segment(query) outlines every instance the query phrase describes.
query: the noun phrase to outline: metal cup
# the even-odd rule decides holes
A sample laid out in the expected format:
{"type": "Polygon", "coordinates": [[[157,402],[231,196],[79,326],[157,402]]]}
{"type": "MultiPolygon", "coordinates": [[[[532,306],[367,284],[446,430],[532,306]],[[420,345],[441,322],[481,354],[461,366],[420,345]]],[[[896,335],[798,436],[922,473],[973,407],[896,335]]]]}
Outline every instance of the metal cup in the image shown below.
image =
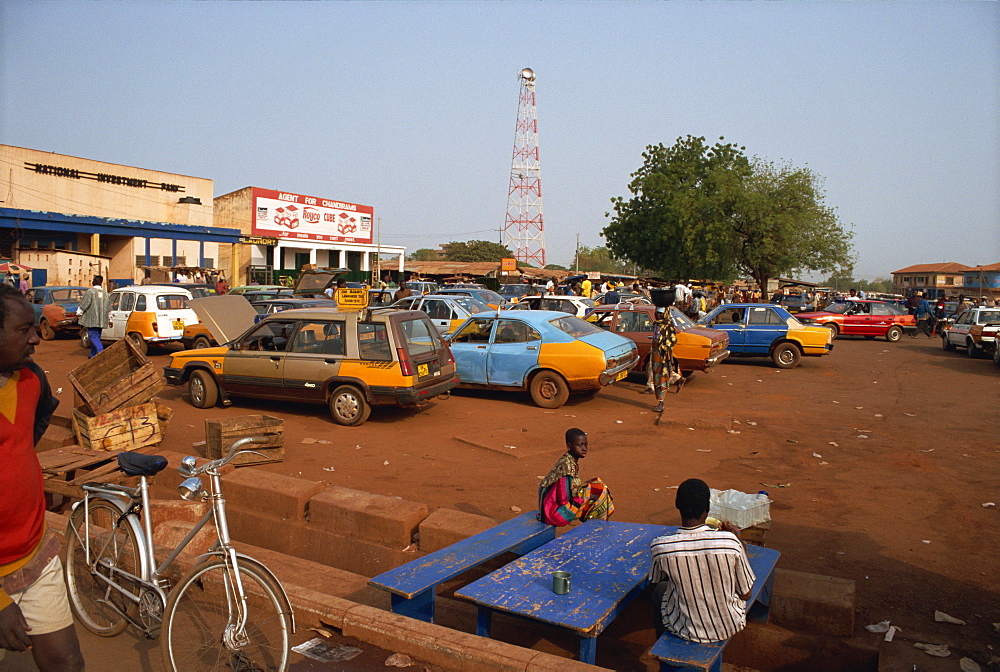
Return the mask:
{"type": "Polygon", "coordinates": [[[553,591],[556,594],[563,595],[570,592],[571,582],[571,573],[564,571],[557,571],[552,573],[553,591]]]}

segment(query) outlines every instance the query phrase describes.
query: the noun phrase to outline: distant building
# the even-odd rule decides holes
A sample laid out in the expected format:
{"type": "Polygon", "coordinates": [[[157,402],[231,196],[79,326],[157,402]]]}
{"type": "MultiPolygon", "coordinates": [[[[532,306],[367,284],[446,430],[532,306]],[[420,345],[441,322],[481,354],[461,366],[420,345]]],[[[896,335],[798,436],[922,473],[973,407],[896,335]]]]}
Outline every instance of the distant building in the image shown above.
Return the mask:
{"type": "Polygon", "coordinates": [[[971,297],[982,297],[996,300],[1000,299],[1000,263],[974,267],[964,272],[964,295],[971,297]]]}
{"type": "Polygon", "coordinates": [[[935,299],[941,297],[950,297],[965,293],[965,273],[973,268],[953,261],[933,264],[920,264],[911,266],[892,272],[894,293],[907,296],[916,291],[923,291],[927,298],[935,299]]]}

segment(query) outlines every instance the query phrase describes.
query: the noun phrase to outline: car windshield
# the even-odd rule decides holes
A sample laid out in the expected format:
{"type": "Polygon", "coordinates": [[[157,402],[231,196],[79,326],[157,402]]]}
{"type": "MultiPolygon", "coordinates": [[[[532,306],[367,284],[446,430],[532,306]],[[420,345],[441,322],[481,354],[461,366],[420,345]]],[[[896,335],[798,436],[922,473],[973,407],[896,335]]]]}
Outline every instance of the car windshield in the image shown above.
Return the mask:
{"type": "Polygon", "coordinates": [[[474,295],[484,302],[496,304],[504,303],[505,301],[502,296],[490,290],[476,290],[474,295]]]}
{"type": "Polygon", "coordinates": [[[502,294],[510,294],[518,297],[527,295],[530,289],[530,285],[520,284],[507,284],[500,287],[502,294]]]}
{"type": "Polygon", "coordinates": [[[487,304],[473,297],[457,297],[453,300],[470,314],[475,314],[492,310],[492,308],[487,304]]]}
{"type": "Polygon", "coordinates": [[[675,308],[671,308],[671,314],[675,328],[678,330],[685,330],[696,326],[695,322],[675,308]]]}
{"type": "Polygon", "coordinates": [[[167,310],[188,308],[187,297],[180,295],[157,295],[156,300],[157,310],[167,310]]]}
{"type": "Polygon", "coordinates": [[[851,304],[847,303],[835,302],[828,305],[823,311],[833,313],[840,314],[844,314],[851,308],[851,304]]]}
{"type": "Polygon", "coordinates": [[[51,300],[54,302],[77,302],[82,298],[84,290],[75,288],[69,289],[55,290],[51,292],[51,300]]]}
{"type": "Polygon", "coordinates": [[[409,356],[418,356],[435,352],[445,346],[436,329],[427,319],[419,318],[401,322],[401,327],[409,356]]]}
{"type": "Polygon", "coordinates": [[[581,319],[574,316],[567,316],[553,319],[549,323],[566,333],[575,338],[601,332],[602,330],[598,327],[581,319]]]}
{"type": "Polygon", "coordinates": [[[984,310],[979,312],[978,323],[983,324],[993,322],[1000,322],[1000,310],[984,310]]]}

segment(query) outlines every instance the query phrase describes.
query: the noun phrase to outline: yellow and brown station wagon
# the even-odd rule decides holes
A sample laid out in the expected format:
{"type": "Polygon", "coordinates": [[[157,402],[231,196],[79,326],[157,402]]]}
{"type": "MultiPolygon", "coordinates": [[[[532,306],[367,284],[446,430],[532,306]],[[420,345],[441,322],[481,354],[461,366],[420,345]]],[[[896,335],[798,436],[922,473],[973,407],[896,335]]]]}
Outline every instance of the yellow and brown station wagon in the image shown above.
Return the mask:
{"type": "MultiPolygon", "coordinates": [[[[424,312],[386,308],[352,310],[317,308],[284,311],[269,316],[230,341],[223,330],[216,338],[227,343],[220,347],[175,352],[164,372],[168,383],[177,386],[187,384],[190,402],[197,408],[210,408],[220,401],[229,404],[233,396],[278,399],[327,405],[336,424],[356,426],[368,419],[372,405],[414,406],[441,395],[446,395],[458,382],[455,363],[449,348],[424,312]]],[[[219,326],[210,319],[208,324],[215,334],[219,326]]],[[[210,297],[197,302],[212,301],[222,297],[210,297]]]]}

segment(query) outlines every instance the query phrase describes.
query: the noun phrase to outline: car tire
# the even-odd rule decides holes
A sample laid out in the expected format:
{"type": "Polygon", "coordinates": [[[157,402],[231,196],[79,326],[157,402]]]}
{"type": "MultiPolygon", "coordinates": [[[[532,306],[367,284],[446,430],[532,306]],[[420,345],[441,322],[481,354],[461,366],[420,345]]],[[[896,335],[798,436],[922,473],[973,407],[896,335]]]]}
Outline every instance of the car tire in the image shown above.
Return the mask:
{"type": "Polygon", "coordinates": [[[887,331],[885,335],[886,340],[891,343],[898,342],[902,338],[903,334],[902,329],[898,326],[891,326],[887,331]]]}
{"type": "Polygon", "coordinates": [[[39,323],[39,332],[41,340],[49,341],[54,340],[56,336],[56,333],[47,320],[43,318],[39,323]]]}
{"type": "Polygon", "coordinates": [[[336,423],[345,426],[358,426],[369,418],[371,408],[363,394],[357,387],[350,385],[344,385],[335,389],[329,398],[328,405],[331,415],[336,423]]]}
{"type": "Polygon", "coordinates": [[[968,340],[966,344],[966,354],[971,358],[978,358],[979,354],[979,350],[976,348],[975,344],[972,340],[968,340]]]}
{"type": "Polygon", "coordinates": [[[777,345],[771,352],[771,359],[775,366],[782,369],[790,369],[795,367],[799,364],[800,354],[798,347],[792,343],[784,342],[777,345]]]}
{"type": "Polygon", "coordinates": [[[79,343],[81,348],[89,350],[91,347],[91,341],[90,337],[89,332],[86,328],[80,328],[79,333],[79,343]]]}
{"type": "Polygon", "coordinates": [[[565,404],[569,397],[569,389],[568,385],[561,375],[552,371],[541,371],[532,378],[529,390],[533,403],[542,408],[553,409],[558,408],[565,404]]]}
{"type": "Polygon", "coordinates": [[[200,336],[195,338],[192,344],[192,349],[204,349],[212,347],[210,340],[204,336],[200,336]]]}
{"type": "Polygon", "coordinates": [[[148,351],[148,344],[140,334],[132,332],[125,337],[129,338],[141,355],[146,355],[148,351]]]}
{"type": "Polygon", "coordinates": [[[839,336],[840,330],[839,325],[833,322],[829,322],[824,325],[822,325],[831,330],[832,334],[832,338],[835,339],[839,336]]]}
{"type": "Polygon", "coordinates": [[[954,344],[950,341],[946,333],[942,335],[942,348],[946,351],[954,351],[956,348],[954,344]]]}
{"type": "Polygon", "coordinates": [[[190,402],[194,407],[201,409],[211,408],[216,405],[218,398],[218,387],[214,379],[210,373],[201,370],[197,370],[192,373],[188,381],[188,390],[190,402]]]}

